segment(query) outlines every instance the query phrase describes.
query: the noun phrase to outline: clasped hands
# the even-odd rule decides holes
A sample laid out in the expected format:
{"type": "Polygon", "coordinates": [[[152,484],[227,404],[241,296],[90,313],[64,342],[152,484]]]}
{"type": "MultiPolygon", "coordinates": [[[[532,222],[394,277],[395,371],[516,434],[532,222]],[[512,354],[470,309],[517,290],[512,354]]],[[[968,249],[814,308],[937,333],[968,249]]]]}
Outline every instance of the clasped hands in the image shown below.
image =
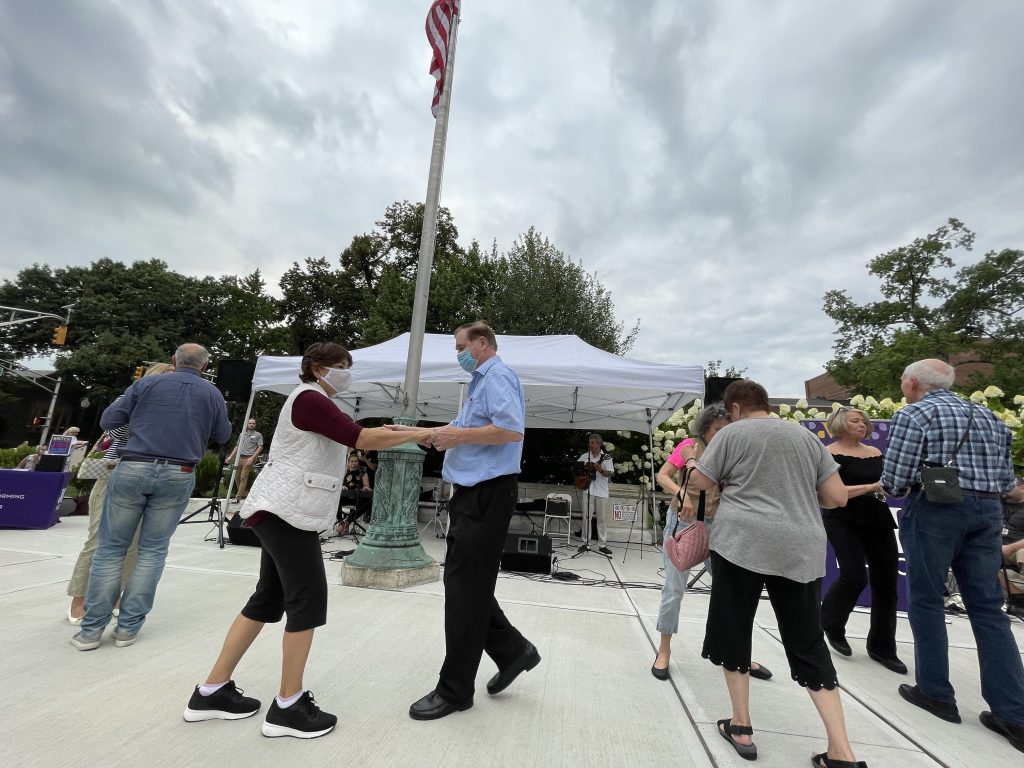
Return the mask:
{"type": "Polygon", "coordinates": [[[432,447],[440,451],[444,451],[456,445],[460,442],[458,438],[459,429],[449,424],[431,429],[395,424],[384,425],[392,431],[412,431],[420,433],[415,439],[418,444],[427,448],[432,447]]]}

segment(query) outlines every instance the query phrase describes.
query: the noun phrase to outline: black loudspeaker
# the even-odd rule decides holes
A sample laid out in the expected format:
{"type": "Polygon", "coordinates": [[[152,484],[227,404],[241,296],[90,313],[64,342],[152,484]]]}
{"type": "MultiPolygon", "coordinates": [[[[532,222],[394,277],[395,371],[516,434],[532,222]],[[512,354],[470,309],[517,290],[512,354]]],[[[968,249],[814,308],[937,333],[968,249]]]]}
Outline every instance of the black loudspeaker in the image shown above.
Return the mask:
{"type": "Polygon", "coordinates": [[[227,521],[227,532],[230,543],[238,545],[260,547],[261,545],[259,539],[253,530],[243,526],[241,517],[236,513],[227,521]]]}
{"type": "Polygon", "coordinates": [[[252,380],[255,369],[255,364],[247,360],[237,359],[226,359],[218,363],[215,381],[215,385],[222,393],[227,402],[245,402],[250,398],[252,380]]]}
{"type": "Polygon", "coordinates": [[[551,573],[552,545],[551,537],[545,536],[527,535],[510,533],[506,535],[506,541],[500,563],[501,570],[509,571],[539,573],[551,573]]]}
{"type": "Polygon", "coordinates": [[[705,396],[704,401],[705,405],[722,402],[724,391],[731,382],[742,380],[738,377],[708,377],[705,382],[705,396]]]}
{"type": "Polygon", "coordinates": [[[65,472],[69,460],[69,456],[53,455],[45,454],[39,458],[34,471],[51,472],[65,472]]]}

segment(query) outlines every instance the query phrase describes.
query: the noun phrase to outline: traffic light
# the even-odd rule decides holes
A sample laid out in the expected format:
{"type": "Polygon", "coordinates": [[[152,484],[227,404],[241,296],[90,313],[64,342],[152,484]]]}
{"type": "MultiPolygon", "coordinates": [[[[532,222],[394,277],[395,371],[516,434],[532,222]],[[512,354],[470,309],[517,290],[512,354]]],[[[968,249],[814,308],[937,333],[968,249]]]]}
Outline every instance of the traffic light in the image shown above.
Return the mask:
{"type": "Polygon", "coordinates": [[[32,429],[41,429],[45,426],[46,422],[46,417],[37,416],[32,419],[32,429]]]}
{"type": "Polygon", "coordinates": [[[62,324],[56,327],[54,330],[53,336],[51,340],[51,344],[56,345],[64,345],[65,343],[67,332],[67,326],[62,324]]]}
{"type": "Polygon", "coordinates": [[[134,368],[133,375],[133,380],[139,380],[144,375],[145,371],[145,366],[139,365],[134,368]]]}

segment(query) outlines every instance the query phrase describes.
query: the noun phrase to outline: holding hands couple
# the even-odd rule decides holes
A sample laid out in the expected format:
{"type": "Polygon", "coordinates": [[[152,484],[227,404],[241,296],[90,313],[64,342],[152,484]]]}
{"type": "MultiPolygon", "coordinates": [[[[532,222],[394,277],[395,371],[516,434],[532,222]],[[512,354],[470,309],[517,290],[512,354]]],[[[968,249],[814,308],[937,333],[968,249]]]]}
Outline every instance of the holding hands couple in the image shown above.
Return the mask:
{"type": "Polygon", "coordinates": [[[472,431],[467,428],[456,427],[451,424],[429,429],[399,424],[384,425],[392,431],[410,431],[418,434],[409,437],[425,448],[432,447],[440,451],[444,451],[468,441],[466,433],[472,431]]]}

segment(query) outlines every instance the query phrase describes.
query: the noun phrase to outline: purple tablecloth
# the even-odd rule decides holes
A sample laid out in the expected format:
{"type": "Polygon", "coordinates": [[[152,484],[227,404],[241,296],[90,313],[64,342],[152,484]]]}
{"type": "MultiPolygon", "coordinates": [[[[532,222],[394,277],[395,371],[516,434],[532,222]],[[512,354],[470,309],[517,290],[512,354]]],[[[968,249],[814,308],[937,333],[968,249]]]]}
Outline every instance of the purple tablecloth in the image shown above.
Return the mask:
{"type": "Polygon", "coordinates": [[[58,522],[59,512],[59,505],[63,497],[63,493],[71,478],[71,472],[46,472],[0,469],[0,528],[37,529],[46,529],[58,522]]]}

